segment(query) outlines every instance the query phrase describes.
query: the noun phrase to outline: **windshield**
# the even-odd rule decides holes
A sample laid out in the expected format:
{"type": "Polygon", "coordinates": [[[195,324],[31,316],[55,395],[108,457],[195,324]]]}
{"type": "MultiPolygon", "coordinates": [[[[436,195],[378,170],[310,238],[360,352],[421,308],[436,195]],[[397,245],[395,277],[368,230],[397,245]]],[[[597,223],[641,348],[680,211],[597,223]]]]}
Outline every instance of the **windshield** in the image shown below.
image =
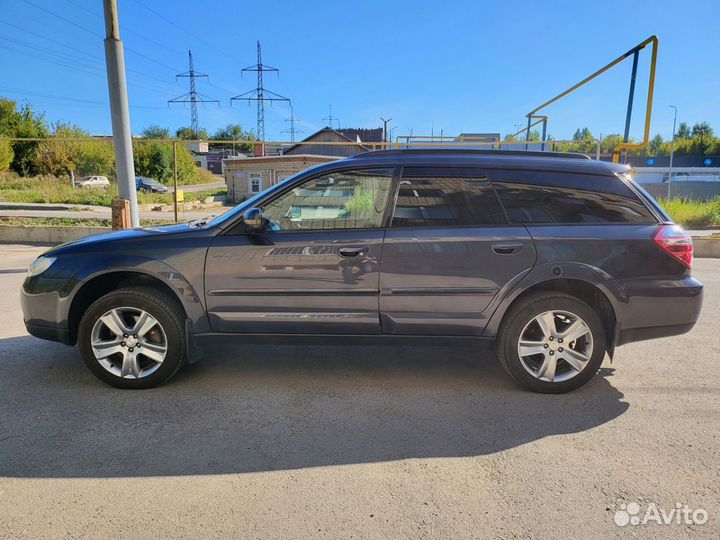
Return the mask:
{"type": "Polygon", "coordinates": [[[150,178],[141,178],[142,183],[149,185],[157,186],[162,185],[157,180],[150,178]]]}

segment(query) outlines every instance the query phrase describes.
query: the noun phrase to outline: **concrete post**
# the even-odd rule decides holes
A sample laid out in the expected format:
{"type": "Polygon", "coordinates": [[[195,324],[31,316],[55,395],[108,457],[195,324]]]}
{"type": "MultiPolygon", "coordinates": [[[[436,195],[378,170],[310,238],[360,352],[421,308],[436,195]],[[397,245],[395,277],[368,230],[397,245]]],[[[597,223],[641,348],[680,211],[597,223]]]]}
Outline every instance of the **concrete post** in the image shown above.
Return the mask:
{"type": "Polygon", "coordinates": [[[125,69],[123,45],[119,35],[119,27],[116,0],[103,0],[106,31],[106,37],[104,41],[112,122],[113,140],[119,197],[129,201],[130,211],[130,219],[132,227],[140,227],[137,200],[130,120],[125,69]]]}

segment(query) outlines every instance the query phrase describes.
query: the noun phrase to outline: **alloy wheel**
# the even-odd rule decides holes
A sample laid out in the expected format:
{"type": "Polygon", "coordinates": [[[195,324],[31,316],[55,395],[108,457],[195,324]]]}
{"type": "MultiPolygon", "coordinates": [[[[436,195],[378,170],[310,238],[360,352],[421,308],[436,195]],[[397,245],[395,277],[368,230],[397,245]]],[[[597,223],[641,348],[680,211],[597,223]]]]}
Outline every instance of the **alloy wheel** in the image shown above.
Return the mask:
{"type": "Polygon", "coordinates": [[[94,356],[100,365],[112,374],[122,378],[137,379],[149,376],[159,368],[167,355],[168,344],[166,334],[160,323],[151,315],[142,309],[129,307],[120,307],[109,310],[96,321],[91,332],[91,345],[94,356]]]}
{"type": "Polygon", "coordinates": [[[589,326],[582,318],[571,312],[560,310],[542,312],[529,321],[522,330],[518,344],[518,354],[523,368],[535,378],[548,382],[561,382],[571,379],[583,371],[592,358],[593,350],[593,337],[589,326]]]}

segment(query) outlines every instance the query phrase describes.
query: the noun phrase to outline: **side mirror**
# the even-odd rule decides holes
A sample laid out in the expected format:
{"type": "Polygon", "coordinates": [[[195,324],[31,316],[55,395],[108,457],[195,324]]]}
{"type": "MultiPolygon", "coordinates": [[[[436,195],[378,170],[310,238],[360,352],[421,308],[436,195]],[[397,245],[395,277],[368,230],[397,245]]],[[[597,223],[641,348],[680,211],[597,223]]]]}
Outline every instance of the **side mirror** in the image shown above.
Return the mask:
{"type": "Polygon", "coordinates": [[[266,226],[266,222],[263,216],[262,210],[256,207],[252,207],[245,211],[243,215],[243,221],[247,227],[255,231],[261,231],[265,230],[266,226]]]}

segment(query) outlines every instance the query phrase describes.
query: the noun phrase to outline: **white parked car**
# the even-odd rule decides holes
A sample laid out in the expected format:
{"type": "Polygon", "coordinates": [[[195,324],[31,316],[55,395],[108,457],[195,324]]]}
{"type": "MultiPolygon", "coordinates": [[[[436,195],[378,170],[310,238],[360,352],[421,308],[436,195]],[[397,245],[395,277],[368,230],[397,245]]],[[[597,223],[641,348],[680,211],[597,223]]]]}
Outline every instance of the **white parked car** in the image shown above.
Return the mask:
{"type": "Polygon", "coordinates": [[[106,177],[102,176],[86,176],[75,181],[75,186],[81,188],[105,188],[109,187],[110,183],[106,177]]]}

